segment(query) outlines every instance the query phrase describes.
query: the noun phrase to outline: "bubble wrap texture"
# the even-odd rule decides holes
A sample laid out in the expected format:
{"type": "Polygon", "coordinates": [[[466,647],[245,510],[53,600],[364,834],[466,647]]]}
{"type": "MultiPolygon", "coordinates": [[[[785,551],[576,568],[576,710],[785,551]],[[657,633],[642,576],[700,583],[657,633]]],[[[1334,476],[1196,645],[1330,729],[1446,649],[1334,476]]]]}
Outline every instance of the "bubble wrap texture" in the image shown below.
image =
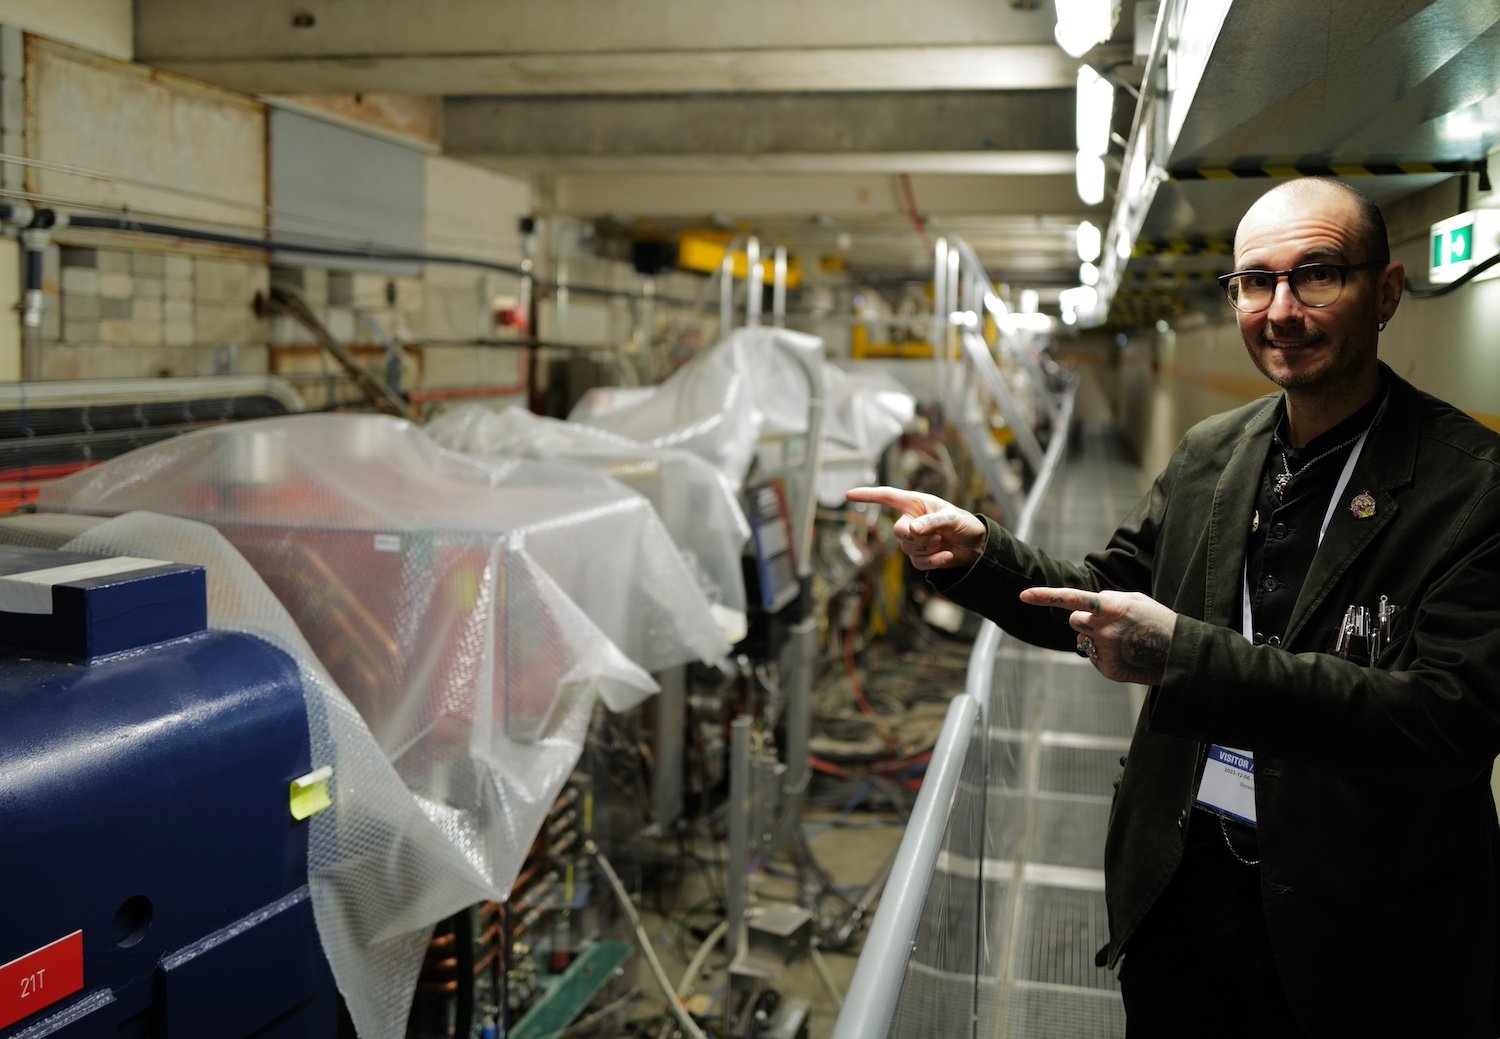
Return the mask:
{"type": "Polygon", "coordinates": [[[310,875],[320,936],[361,1037],[401,1037],[432,924],[477,900],[504,898],[545,815],[579,756],[595,692],[616,710],[632,706],[656,688],[647,671],[724,655],[728,648],[702,594],[648,502],[604,475],[525,462],[498,463],[444,451],[411,424],[383,417],[322,415],[249,422],[202,431],[139,450],[46,487],[41,508],[123,516],[85,534],[68,547],[198,562],[209,567],[212,624],[263,636],[298,658],[307,694],[315,765],[333,764],[335,807],[311,820],[310,875]],[[206,521],[211,527],[134,511],[146,509],[206,521]]]}
{"type": "Polygon", "coordinates": [[[674,448],[648,446],[603,429],[535,415],[516,406],[498,412],[481,405],[471,405],[444,413],[425,427],[428,434],[443,447],[488,458],[522,458],[561,464],[574,464],[607,474],[644,496],[654,507],[718,615],[730,642],[738,642],[745,630],[745,596],[741,552],[751,533],[734,488],[724,475],[695,454],[674,448]]]}
{"type": "Polygon", "coordinates": [[[825,411],[822,435],[824,456],[818,484],[818,500],[825,506],[834,507],[844,502],[844,493],[850,486],[873,484],[877,478],[876,463],[882,453],[913,421],[916,405],[916,398],[888,373],[825,364],[822,371],[825,411]]]}
{"type": "Polygon", "coordinates": [[[821,339],[776,328],[737,329],[715,346],[681,367],[652,392],[595,389],[584,395],[570,414],[570,420],[607,430],[652,447],[673,447],[688,450],[716,466],[737,488],[745,481],[760,438],[806,432],[810,388],[794,355],[822,357],[821,339]]]}
{"type": "Polygon", "coordinates": [[[846,488],[875,480],[875,464],[882,451],[910,424],[915,412],[915,398],[889,375],[872,371],[844,370],[823,361],[820,339],[775,328],[738,329],[708,351],[683,366],[656,389],[597,389],[583,395],[569,419],[654,447],[677,447],[693,452],[720,470],[737,488],[744,482],[761,440],[807,433],[810,385],[796,356],[816,358],[821,373],[824,407],[818,499],[829,506],[841,503],[846,488]]]}

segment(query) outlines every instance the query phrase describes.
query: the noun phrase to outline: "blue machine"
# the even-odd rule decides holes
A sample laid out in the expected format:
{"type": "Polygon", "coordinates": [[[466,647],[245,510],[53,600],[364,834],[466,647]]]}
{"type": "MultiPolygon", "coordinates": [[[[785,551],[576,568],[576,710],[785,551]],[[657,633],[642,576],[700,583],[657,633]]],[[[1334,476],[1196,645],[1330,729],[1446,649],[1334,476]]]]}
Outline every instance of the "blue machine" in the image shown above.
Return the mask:
{"type": "Polygon", "coordinates": [[[197,567],[0,546],[0,1039],[240,1039],[244,1037],[331,1039],[337,1028],[337,994],[317,936],[307,889],[307,823],[292,818],[289,786],[312,771],[303,694],[295,663],[284,652],[250,636],[205,631],[204,571],[197,567]]]}

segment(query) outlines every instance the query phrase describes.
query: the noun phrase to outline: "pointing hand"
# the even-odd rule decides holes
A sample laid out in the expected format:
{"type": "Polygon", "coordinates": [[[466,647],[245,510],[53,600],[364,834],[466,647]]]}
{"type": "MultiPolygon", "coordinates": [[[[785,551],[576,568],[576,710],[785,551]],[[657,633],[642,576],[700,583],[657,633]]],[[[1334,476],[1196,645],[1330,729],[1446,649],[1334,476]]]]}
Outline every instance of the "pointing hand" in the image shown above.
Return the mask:
{"type": "Polygon", "coordinates": [[[848,491],[845,496],[849,501],[879,504],[901,513],[893,528],[903,551],[918,570],[965,568],[973,564],[983,551],[987,536],[987,527],[977,516],[934,495],[890,487],[857,487],[848,491]]]}

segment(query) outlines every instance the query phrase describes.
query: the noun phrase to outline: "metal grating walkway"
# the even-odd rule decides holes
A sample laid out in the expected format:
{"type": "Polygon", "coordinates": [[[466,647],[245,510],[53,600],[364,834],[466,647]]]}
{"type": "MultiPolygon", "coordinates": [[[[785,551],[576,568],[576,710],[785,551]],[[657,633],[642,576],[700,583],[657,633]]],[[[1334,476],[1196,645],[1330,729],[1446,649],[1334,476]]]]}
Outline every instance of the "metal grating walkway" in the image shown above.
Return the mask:
{"type": "MultiPolygon", "coordinates": [[[[1102,869],[1105,830],[1113,787],[1144,690],[1108,682],[1080,657],[1038,650],[1007,638],[997,659],[990,740],[992,770],[988,797],[985,875],[1007,882],[992,891],[1010,903],[987,911],[1002,931],[994,945],[1000,952],[996,982],[980,995],[983,1001],[995,1000],[995,1013],[980,1016],[998,1022],[997,1039],[1107,1039],[1124,1036],[1124,1016],[1114,975],[1094,966],[1094,954],[1107,938],[1102,869]]],[[[1033,536],[1036,543],[1062,558],[1076,559],[1101,546],[1141,494],[1139,471],[1114,429],[1081,426],[1066,467],[1033,536]]]]}

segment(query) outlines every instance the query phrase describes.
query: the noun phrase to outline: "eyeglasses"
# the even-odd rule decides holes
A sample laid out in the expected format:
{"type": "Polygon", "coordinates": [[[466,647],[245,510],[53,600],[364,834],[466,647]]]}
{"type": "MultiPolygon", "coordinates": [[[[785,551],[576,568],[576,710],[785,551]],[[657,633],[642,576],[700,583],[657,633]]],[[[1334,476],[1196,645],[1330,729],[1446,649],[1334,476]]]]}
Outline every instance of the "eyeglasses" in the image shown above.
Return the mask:
{"type": "Polygon", "coordinates": [[[1296,300],[1304,306],[1318,308],[1329,306],[1340,298],[1348,272],[1376,269],[1386,266],[1386,261],[1371,261],[1357,264],[1312,263],[1281,271],[1254,269],[1230,273],[1217,278],[1233,307],[1240,312],[1255,313],[1268,309],[1273,301],[1278,280],[1285,277],[1296,300]]]}

